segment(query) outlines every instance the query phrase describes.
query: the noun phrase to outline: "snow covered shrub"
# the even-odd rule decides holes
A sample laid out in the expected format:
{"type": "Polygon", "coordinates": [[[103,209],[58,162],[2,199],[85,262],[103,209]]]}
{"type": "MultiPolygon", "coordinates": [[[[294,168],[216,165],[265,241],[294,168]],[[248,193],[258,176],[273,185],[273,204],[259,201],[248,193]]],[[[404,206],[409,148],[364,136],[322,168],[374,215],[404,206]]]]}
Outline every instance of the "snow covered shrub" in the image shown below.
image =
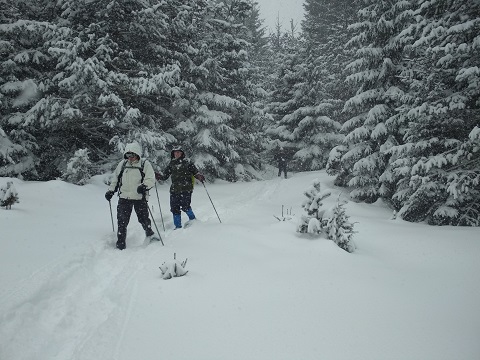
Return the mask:
{"type": "Polygon", "coordinates": [[[320,234],[322,227],[322,219],[324,211],[320,209],[323,204],[322,201],[331,195],[331,191],[321,191],[321,183],[318,179],[313,182],[311,187],[303,194],[308,198],[303,202],[302,206],[306,213],[301,218],[299,224],[297,228],[297,232],[303,233],[320,234]]]}
{"type": "Polygon", "coordinates": [[[185,270],[187,259],[186,259],[182,262],[177,261],[176,258],[176,254],[174,254],[174,261],[170,262],[166,262],[162,264],[159,268],[161,270],[163,279],[170,279],[174,277],[180,277],[186,275],[189,271],[185,270]]]}
{"type": "Polygon", "coordinates": [[[336,205],[333,209],[331,218],[327,219],[324,229],[327,235],[327,238],[334,241],[339,247],[345,250],[350,253],[354,251],[356,247],[352,239],[353,235],[355,232],[353,228],[354,224],[349,221],[349,217],[346,213],[345,207],[346,203],[338,201],[336,205]]]}
{"type": "Polygon", "coordinates": [[[6,187],[4,187],[0,188],[0,206],[5,207],[7,208],[5,209],[11,209],[11,206],[15,203],[19,203],[19,199],[17,190],[14,186],[12,181],[8,181],[10,182],[7,182],[6,187]]]}
{"type": "Polygon", "coordinates": [[[75,152],[73,157],[68,162],[66,171],[62,177],[67,182],[79,185],[85,185],[88,181],[92,175],[91,176],[92,165],[88,157],[89,149],[80,149],[75,152]]]}

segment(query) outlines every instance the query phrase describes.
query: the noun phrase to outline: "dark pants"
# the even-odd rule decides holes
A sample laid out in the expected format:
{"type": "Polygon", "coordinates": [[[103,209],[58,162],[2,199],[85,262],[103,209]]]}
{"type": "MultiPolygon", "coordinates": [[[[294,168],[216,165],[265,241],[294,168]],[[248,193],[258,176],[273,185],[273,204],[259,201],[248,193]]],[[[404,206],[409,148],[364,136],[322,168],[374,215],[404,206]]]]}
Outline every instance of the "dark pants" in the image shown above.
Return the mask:
{"type": "Polygon", "coordinates": [[[134,208],[139,222],[142,226],[147,236],[155,234],[151,228],[151,222],[149,218],[148,204],[146,200],[131,200],[120,198],[117,207],[117,211],[118,231],[117,236],[118,242],[125,243],[127,232],[127,228],[130,218],[132,212],[132,208],[134,208]]]}
{"type": "Polygon", "coordinates": [[[282,171],[283,172],[286,179],[287,177],[287,167],[286,163],[279,163],[279,169],[278,176],[281,176],[282,171]]]}
{"type": "Polygon", "coordinates": [[[181,211],[188,212],[191,208],[191,202],[192,192],[182,192],[180,193],[170,193],[170,210],[174,215],[178,215],[181,214],[181,211]]]}

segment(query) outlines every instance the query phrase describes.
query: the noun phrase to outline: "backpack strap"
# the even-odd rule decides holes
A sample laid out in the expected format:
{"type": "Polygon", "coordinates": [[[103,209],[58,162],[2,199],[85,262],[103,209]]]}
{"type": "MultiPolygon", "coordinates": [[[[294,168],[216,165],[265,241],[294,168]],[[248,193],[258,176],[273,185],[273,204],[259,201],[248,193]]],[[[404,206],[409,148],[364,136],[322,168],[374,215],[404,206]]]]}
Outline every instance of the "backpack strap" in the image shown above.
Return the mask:
{"type": "MultiPolygon", "coordinates": [[[[127,163],[128,160],[124,160],[123,164],[118,176],[117,180],[117,184],[114,191],[115,192],[119,191],[120,187],[121,189],[121,184],[124,171],[126,167],[127,163]]],[[[145,176],[144,169],[145,162],[147,161],[146,159],[141,161],[141,167],[137,169],[139,169],[141,176],[141,182],[142,184],[145,176]]]]}
{"type": "Polygon", "coordinates": [[[146,159],[141,161],[141,168],[140,166],[139,170],[141,174],[141,182],[142,184],[145,176],[144,169],[145,162],[147,161],[146,159]]]}
{"type": "Polygon", "coordinates": [[[116,188],[115,186],[114,192],[120,191],[119,190],[121,186],[122,177],[126,166],[126,164],[128,160],[124,160],[123,164],[118,176],[117,181],[116,188]]]}

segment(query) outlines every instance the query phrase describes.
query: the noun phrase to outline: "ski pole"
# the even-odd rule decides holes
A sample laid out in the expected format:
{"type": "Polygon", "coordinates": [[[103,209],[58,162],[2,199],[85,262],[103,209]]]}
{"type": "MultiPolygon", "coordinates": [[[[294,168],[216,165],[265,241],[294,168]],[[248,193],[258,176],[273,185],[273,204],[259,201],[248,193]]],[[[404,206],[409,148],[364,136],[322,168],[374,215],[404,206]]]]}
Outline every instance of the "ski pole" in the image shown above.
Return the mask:
{"type": "Polygon", "coordinates": [[[155,182],[156,193],[159,206],[159,209],[161,217],[163,228],[164,232],[165,230],[164,221],[162,212],[160,203],[158,191],[157,187],[157,183],[155,182]]]}
{"type": "Polygon", "coordinates": [[[111,216],[112,228],[113,232],[115,232],[114,225],[113,216],[111,204],[111,202],[109,199],[108,203],[109,201],[110,212],[111,216]]]}
{"type": "Polygon", "coordinates": [[[147,201],[145,201],[151,217],[155,227],[157,231],[157,233],[162,244],[163,247],[164,245],[163,240],[161,236],[155,221],[153,217],[153,215],[147,201]]]}
{"type": "Polygon", "coordinates": [[[210,196],[206,187],[203,181],[202,183],[206,191],[207,195],[209,198],[211,203],[218,218],[220,223],[221,223],[221,221],[217,211],[210,196]]]}

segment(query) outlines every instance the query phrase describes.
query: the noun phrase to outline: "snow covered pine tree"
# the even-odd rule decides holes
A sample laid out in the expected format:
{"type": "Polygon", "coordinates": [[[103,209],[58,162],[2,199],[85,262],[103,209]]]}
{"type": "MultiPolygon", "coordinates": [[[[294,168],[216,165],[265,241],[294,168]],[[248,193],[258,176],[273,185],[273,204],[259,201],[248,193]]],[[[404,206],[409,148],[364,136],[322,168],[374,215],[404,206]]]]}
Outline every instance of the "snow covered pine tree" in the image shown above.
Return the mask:
{"type": "Polygon", "coordinates": [[[68,182],[79,185],[85,185],[91,176],[92,165],[90,161],[88,156],[89,150],[85,148],[77,150],[74,155],[69,161],[67,165],[67,169],[63,175],[63,179],[68,182]]]}
{"type": "Polygon", "coordinates": [[[325,229],[328,239],[332,240],[341,248],[345,250],[350,253],[354,251],[356,247],[352,239],[353,235],[356,232],[353,230],[354,224],[349,221],[349,217],[346,213],[345,204],[347,203],[338,201],[336,205],[332,211],[332,217],[327,219],[326,222],[325,229]]]}
{"type": "Polygon", "coordinates": [[[14,203],[18,203],[19,201],[18,193],[15,187],[14,186],[12,181],[7,182],[5,189],[3,186],[0,190],[0,206],[4,207],[7,209],[11,209],[11,207],[14,203]]]}
{"type": "Polygon", "coordinates": [[[313,182],[312,186],[303,194],[307,197],[302,206],[307,214],[302,215],[296,232],[304,233],[319,234],[322,229],[322,220],[323,214],[325,210],[321,211],[320,209],[323,204],[322,201],[331,195],[331,191],[321,191],[321,183],[318,179],[313,182]]]}

